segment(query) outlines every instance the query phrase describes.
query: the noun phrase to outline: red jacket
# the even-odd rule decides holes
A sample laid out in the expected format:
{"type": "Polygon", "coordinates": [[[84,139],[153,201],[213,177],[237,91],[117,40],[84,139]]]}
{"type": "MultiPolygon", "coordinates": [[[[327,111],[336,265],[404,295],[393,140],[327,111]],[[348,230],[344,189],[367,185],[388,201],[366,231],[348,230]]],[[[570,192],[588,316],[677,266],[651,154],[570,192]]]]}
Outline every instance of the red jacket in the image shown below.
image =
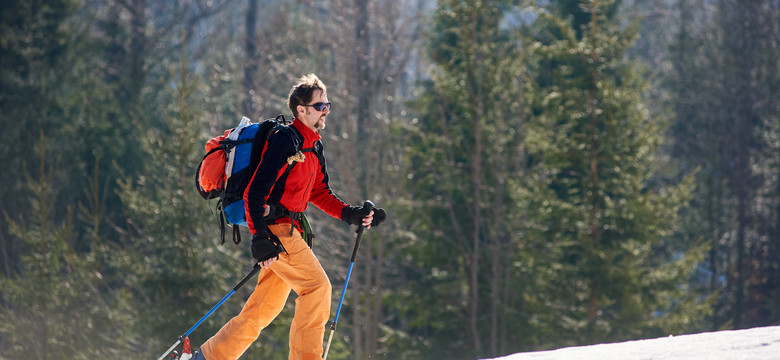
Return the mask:
{"type": "MultiPolygon", "coordinates": [[[[269,203],[278,203],[291,212],[303,212],[310,202],[331,216],[340,219],[342,209],[348,205],[333,194],[328,184],[328,175],[324,156],[322,150],[321,136],[304,125],[297,117],[290,126],[302,142],[299,146],[299,150],[315,148],[315,151],[303,152],[305,160],[295,164],[290,172],[285,174],[288,165],[288,158],[296,154],[295,145],[291,138],[281,133],[274,134],[267,141],[259,164],[243,195],[248,226],[252,234],[256,233],[255,222],[264,226],[263,219],[264,204],[269,203]]],[[[276,222],[290,222],[290,218],[280,218],[276,222]]]]}

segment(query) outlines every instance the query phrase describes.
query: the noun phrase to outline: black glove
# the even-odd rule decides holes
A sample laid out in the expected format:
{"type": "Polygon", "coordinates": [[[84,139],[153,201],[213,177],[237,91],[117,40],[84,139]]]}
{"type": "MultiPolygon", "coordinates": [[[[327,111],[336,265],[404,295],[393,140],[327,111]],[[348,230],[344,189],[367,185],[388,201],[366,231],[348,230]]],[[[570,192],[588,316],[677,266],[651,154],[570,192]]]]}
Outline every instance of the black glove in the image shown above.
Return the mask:
{"type": "Polygon", "coordinates": [[[373,219],[370,226],[374,227],[378,226],[386,220],[387,216],[387,215],[384,209],[372,207],[373,212],[374,210],[373,219]]]}
{"type": "Polygon", "coordinates": [[[351,225],[356,225],[361,226],[363,222],[363,218],[369,215],[372,209],[369,207],[351,207],[347,206],[342,209],[341,214],[341,220],[351,225]]]}
{"type": "Polygon", "coordinates": [[[268,230],[266,226],[261,226],[253,237],[251,247],[251,251],[253,258],[260,262],[276,257],[278,259],[278,254],[285,251],[285,250],[277,236],[268,230]]]}

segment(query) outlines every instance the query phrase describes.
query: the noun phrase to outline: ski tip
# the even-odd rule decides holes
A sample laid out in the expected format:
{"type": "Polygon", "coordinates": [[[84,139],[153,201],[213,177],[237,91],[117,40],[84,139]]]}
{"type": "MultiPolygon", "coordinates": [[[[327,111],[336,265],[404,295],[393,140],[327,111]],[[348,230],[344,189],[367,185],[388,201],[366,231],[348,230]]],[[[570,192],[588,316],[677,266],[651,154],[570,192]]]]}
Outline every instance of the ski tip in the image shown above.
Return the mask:
{"type": "Polygon", "coordinates": [[[175,350],[170,354],[169,359],[172,360],[188,360],[192,359],[193,355],[192,356],[190,342],[188,338],[189,337],[185,337],[182,342],[183,343],[183,347],[181,355],[176,351],[175,350]]]}
{"type": "Polygon", "coordinates": [[[190,342],[188,337],[185,337],[183,341],[183,344],[182,357],[184,357],[184,355],[189,355],[191,358],[191,349],[190,342]]]}

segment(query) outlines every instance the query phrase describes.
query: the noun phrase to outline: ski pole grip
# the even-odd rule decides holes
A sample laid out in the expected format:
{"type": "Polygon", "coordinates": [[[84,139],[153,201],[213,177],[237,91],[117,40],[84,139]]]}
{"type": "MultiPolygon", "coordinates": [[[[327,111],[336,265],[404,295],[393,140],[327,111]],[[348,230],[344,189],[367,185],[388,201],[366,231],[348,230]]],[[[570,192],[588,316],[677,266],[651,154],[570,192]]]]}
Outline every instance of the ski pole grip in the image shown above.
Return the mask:
{"type": "Polygon", "coordinates": [[[233,289],[233,291],[237,291],[240,288],[250,279],[259,271],[260,271],[262,267],[258,264],[255,264],[252,271],[245,276],[233,289]]]}
{"type": "MultiPolygon", "coordinates": [[[[359,225],[357,231],[356,230],[357,236],[355,244],[351,258],[351,262],[354,263],[356,258],[360,243],[363,233],[365,229],[365,226],[361,225],[359,225]]],[[[363,205],[364,210],[365,209],[370,209],[374,207],[374,205],[371,201],[367,200],[366,200],[363,205]]]]}

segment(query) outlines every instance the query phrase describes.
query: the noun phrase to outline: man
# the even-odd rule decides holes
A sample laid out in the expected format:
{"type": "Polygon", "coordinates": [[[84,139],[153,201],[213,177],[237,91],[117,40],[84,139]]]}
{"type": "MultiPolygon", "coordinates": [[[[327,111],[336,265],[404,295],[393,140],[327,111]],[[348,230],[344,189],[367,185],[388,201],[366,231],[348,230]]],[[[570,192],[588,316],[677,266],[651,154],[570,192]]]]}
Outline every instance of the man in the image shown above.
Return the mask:
{"type": "Polygon", "coordinates": [[[304,360],[321,359],[323,338],[331,303],[331,285],[324,270],[302,236],[301,214],[310,202],[328,214],[352,225],[376,226],[385,220],[386,215],[383,209],[355,207],[346,204],[333,194],[328,184],[328,176],[319,133],[325,126],[330,107],[324,83],[314,74],[302,76],[289,93],[288,105],[295,118],[291,126],[272,135],[268,140],[259,165],[244,193],[248,226],[253,236],[251,248],[253,257],[262,268],[256,287],[239,314],[222,327],[220,331],[201,346],[200,353],[193,359],[222,360],[238,359],[258,337],[260,333],[282,310],[292,289],[297,293],[295,314],[291,325],[289,342],[290,350],[289,359],[304,360]]]}

